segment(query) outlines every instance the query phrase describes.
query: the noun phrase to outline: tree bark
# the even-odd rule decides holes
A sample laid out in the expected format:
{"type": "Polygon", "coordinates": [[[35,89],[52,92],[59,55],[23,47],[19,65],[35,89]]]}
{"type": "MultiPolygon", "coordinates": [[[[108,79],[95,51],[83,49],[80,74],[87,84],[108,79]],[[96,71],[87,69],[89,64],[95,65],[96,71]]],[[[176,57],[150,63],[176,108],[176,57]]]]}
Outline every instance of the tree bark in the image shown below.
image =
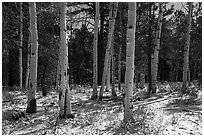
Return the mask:
{"type": "Polygon", "coordinates": [[[28,42],[27,49],[28,53],[27,54],[27,62],[26,75],[25,88],[27,88],[30,84],[30,58],[31,58],[30,54],[31,50],[30,47],[31,49],[31,35],[29,31],[28,42]]]}
{"type": "Polygon", "coordinates": [[[183,71],[183,92],[185,92],[187,87],[189,83],[188,84],[188,80],[187,76],[188,78],[189,64],[189,55],[190,39],[191,24],[192,6],[192,2],[189,2],[188,5],[189,5],[188,16],[188,21],[187,25],[188,25],[186,33],[186,41],[184,49],[184,56],[183,71]]]}
{"type": "Polygon", "coordinates": [[[56,83],[56,89],[58,92],[60,85],[60,77],[61,79],[60,72],[60,68],[61,70],[60,65],[60,49],[59,51],[58,59],[57,70],[56,83]]]}
{"type": "Polygon", "coordinates": [[[99,15],[99,2],[96,2],[95,20],[94,29],[94,34],[93,49],[93,92],[91,98],[92,99],[94,100],[97,99],[97,93],[98,93],[97,89],[98,83],[97,85],[98,81],[98,31],[99,15]]]}
{"type": "Polygon", "coordinates": [[[142,88],[143,90],[145,83],[145,76],[144,72],[141,72],[140,75],[140,88],[142,88]]]}
{"type": "Polygon", "coordinates": [[[105,83],[107,76],[108,62],[109,56],[110,58],[111,46],[112,38],[114,31],[115,20],[117,13],[117,9],[118,3],[110,3],[111,9],[111,11],[109,15],[110,17],[109,30],[108,39],[106,52],[105,54],[104,67],[102,79],[102,86],[99,93],[98,100],[101,100],[102,98],[102,97],[104,90],[105,83]]]}
{"type": "MultiPolygon", "coordinates": [[[[19,53],[19,78],[20,82],[19,85],[21,89],[22,87],[22,78],[23,74],[22,59],[22,54],[23,40],[23,25],[24,24],[20,23],[20,38],[19,53]]],[[[23,15],[22,2],[20,2],[20,21],[23,22],[23,15]]]]}
{"type": "Polygon", "coordinates": [[[61,4],[60,17],[60,47],[61,54],[60,58],[61,66],[60,64],[61,72],[60,88],[59,99],[59,104],[60,110],[59,114],[60,118],[73,118],[73,115],[70,113],[72,112],[71,107],[70,97],[69,84],[69,73],[68,56],[68,46],[66,42],[67,42],[66,37],[66,31],[69,31],[67,30],[66,29],[66,2],[63,2],[59,4],[61,4]]]}
{"type": "Polygon", "coordinates": [[[120,39],[119,49],[118,58],[118,89],[120,92],[121,88],[121,60],[122,46],[122,39],[121,41],[122,37],[122,33],[123,35],[122,29],[123,31],[122,26],[122,16],[123,12],[122,14],[123,9],[122,11],[122,6],[120,6],[120,13],[119,11],[120,15],[119,17],[120,25],[120,34],[121,32],[120,39]]]}
{"type": "Polygon", "coordinates": [[[36,113],[37,111],[36,104],[36,100],[35,96],[37,89],[37,73],[38,55],[38,42],[37,25],[36,7],[36,4],[34,2],[30,2],[29,5],[30,20],[31,36],[31,64],[30,73],[31,81],[29,86],[28,101],[26,112],[29,113],[36,113]]]}
{"type": "MultiPolygon", "coordinates": [[[[106,92],[109,92],[110,90],[110,81],[111,77],[110,73],[111,69],[111,57],[112,57],[111,53],[109,54],[108,65],[107,71],[106,74],[107,72],[106,76],[107,74],[106,79],[106,92]]],[[[112,46],[111,44],[111,48],[112,50],[112,46]]]]}
{"type": "Polygon", "coordinates": [[[134,66],[135,50],[135,38],[136,20],[136,3],[129,2],[128,5],[128,16],[127,33],[127,39],[126,56],[126,64],[125,81],[125,91],[124,106],[125,104],[124,113],[124,122],[133,121],[134,121],[133,114],[132,115],[133,111],[132,112],[133,107],[131,103],[133,91],[134,70],[134,66]]]}
{"type": "Polygon", "coordinates": [[[46,72],[48,64],[48,59],[46,58],[43,64],[44,68],[43,73],[41,79],[41,83],[42,95],[45,96],[47,95],[47,86],[45,82],[46,72]]]}
{"type": "Polygon", "coordinates": [[[114,34],[113,36],[111,50],[111,55],[112,59],[111,57],[112,61],[112,66],[111,64],[112,68],[111,72],[112,80],[112,85],[111,83],[112,88],[111,93],[112,91],[112,98],[118,97],[117,96],[117,95],[115,91],[115,55],[114,51],[115,53],[114,48],[114,34]]]}
{"type": "Polygon", "coordinates": [[[100,11],[100,29],[99,33],[98,46],[98,84],[101,85],[102,83],[102,79],[103,69],[104,65],[103,67],[104,57],[104,29],[105,15],[104,6],[104,2],[102,2],[101,1],[100,5],[99,9],[100,7],[99,13],[100,11]]]}
{"type": "Polygon", "coordinates": [[[156,37],[155,44],[156,46],[154,50],[154,56],[152,72],[153,72],[152,75],[152,93],[156,93],[156,83],[157,79],[158,63],[159,55],[160,43],[161,33],[162,25],[163,11],[162,13],[163,7],[163,3],[160,3],[159,6],[159,15],[158,20],[156,33],[156,37]]]}
{"type": "Polygon", "coordinates": [[[151,69],[151,59],[152,61],[151,54],[151,43],[152,45],[151,38],[151,9],[152,5],[151,7],[151,2],[149,2],[149,15],[148,19],[149,23],[148,32],[149,33],[148,38],[148,90],[149,96],[151,94],[152,90],[152,75],[151,72],[152,74],[151,69]]]}

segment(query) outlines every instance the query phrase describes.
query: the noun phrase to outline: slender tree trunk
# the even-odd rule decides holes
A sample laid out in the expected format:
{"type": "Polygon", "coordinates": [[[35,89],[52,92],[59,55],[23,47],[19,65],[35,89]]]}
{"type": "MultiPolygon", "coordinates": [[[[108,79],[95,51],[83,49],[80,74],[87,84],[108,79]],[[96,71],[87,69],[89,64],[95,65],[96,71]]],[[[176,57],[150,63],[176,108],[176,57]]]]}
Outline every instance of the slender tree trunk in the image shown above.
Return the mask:
{"type": "Polygon", "coordinates": [[[60,85],[60,76],[61,78],[60,73],[60,50],[59,52],[58,59],[57,70],[56,83],[56,89],[58,92],[60,85]]]}
{"type": "Polygon", "coordinates": [[[129,2],[128,5],[128,16],[127,33],[127,39],[126,56],[126,65],[125,82],[125,91],[124,106],[125,104],[124,113],[124,122],[133,121],[134,121],[133,114],[132,115],[133,111],[132,112],[133,107],[131,103],[133,91],[134,70],[134,66],[135,50],[135,38],[136,20],[136,3],[129,2]]]}
{"type": "Polygon", "coordinates": [[[172,64],[170,72],[170,81],[173,82],[174,80],[173,81],[174,77],[175,69],[174,64],[172,64]]]}
{"type": "Polygon", "coordinates": [[[175,72],[176,70],[175,75],[175,81],[177,82],[178,81],[178,77],[179,67],[177,63],[176,65],[176,69],[175,72]]]}
{"type": "Polygon", "coordinates": [[[74,117],[71,113],[71,107],[69,85],[69,73],[68,56],[68,47],[66,39],[66,31],[69,31],[67,30],[66,29],[66,2],[63,2],[59,4],[61,4],[60,17],[60,36],[61,40],[60,47],[61,54],[60,58],[61,66],[60,64],[61,72],[60,88],[59,99],[59,104],[60,110],[59,115],[60,113],[60,118],[74,118],[74,117]]]}
{"type": "MultiPolygon", "coordinates": [[[[106,76],[107,74],[106,78],[107,76],[106,81],[106,91],[109,92],[110,90],[110,81],[111,77],[110,73],[111,69],[111,57],[112,57],[111,53],[109,54],[108,65],[107,71],[106,74],[107,72],[106,76]]],[[[112,50],[112,45],[111,48],[112,50]]]]}
{"type": "Polygon", "coordinates": [[[149,18],[148,16],[149,23],[148,34],[149,32],[148,40],[149,44],[148,42],[148,93],[151,94],[152,88],[152,81],[151,66],[151,58],[152,60],[151,55],[151,42],[152,44],[151,39],[151,9],[152,5],[151,7],[151,2],[149,2],[149,18]]]}
{"type": "Polygon", "coordinates": [[[120,92],[121,88],[121,57],[122,49],[122,45],[118,45],[121,47],[119,47],[119,51],[118,60],[119,60],[118,65],[118,89],[120,92]]]}
{"type": "Polygon", "coordinates": [[[97,99],[97,93],[98,93],[97,89],[98,83],[97,85],[98,81],[98,31],[99,15],[99,2],[96,2],[95,20],[94,29],[94,34],[93,49],[93,92],[91,98],[92,99],[94,100],[97,99]]]}
{"type": "Polygon", "coordinates": [[[112,38],[114,30],[115,21],[117,10],[118,3],[112,3],[110,4],[111,8],[111,11],[109,15],[110,17],[109,30],[108,39],[106,52],[105,54],[104,67],[102,79],[102,86],[99,93],[98,100],[101,100],[102,98],[102,97],[104,90],[105,82],[107,75],[108,64],[108,60],[110,56],[109,57],[111,50],[111,46],[112,38]]]}
{"type": "Polygon", "coordinates": [[[186,33],[186,41],[184,49],[184,56],[183,71],[183,92],[185,92],[188,85],[189,84],[187,79],[189,67],[189,55],[190,39],[191,24],[192,6],[192,2],[189,2],[188,5],[189,5],[188,18],[188,27],[186,33]]]}
{"type": "Polygon", "coordinates": [[[111,57],[112,61],[112,69],[111,74],[112,72],[111,76],[112,74],[112,91],[111,89],[112,94],[112,98],[118,97],[117,96],[117,95],[115,91],[115,55],[114,51],[115,53],[114,48],[114,34],[113,36],[112,43],[111,52],[112,50],[111,55],[112,59],[111,57]]]}
{"type": "Polygon", "coordinates": [[[29,82],[30,77],[29,79],[30,75],[30,51],[31,53],[30,48],[31,43],[30,32],[29,34],[28,38],[29,36],[28,40],[28,44],[27,49],[28,53],[27,54],[27,66],[26,75],[25,88],[29,87],[27,86],[30,85],[29,83],[30,81],[29,82]]]}
{"type": "Polygon", "coordinates": [[[36,7],[36,4],[34,2],[30,2],[29,5],[30,20],[31,36],[31,63],[30,74],[31,78],[30,87],[28,95],[28,102],[26,112],[29,113],[36,113],[37,111],[36,105],[36,101],[35,94],[37,90],[37,73],[38,55],[38,42],[37,25],[36,7]]]}
{"type": "Polygon", "coordinates": [[[103,67],[104,56],[103,58],[104,54],[104,36],[105,38],[104,33],[104,27],[105,17],[104,2],[101,2],[99,8],[100,8],[99,13],[100,11],[100,29],[98,43],[98,84],[101,85],[102,83],[103,68],[104,66],[103,67]]]}
{"type": "Polygon", "coordinates": [[[138,88],[138,83],[139,73],[136,67],[135,72],[135,88],[138,88]]]}
{"type": "Polygon", "coordinates": [[[47,86],[45,82],[46,72],[48,64],[48,59],[45,59],[44,63],[43,64],[44,68],[43,73],[41,79],[41,83],[42,95],[45,96],[47,95],[47,86]]]}
{"type": "Polygon", "coordinates": [[[198,61],[195,61],[195,63],[193,69],[192,80],[196,80],[197,76],[197,72],[198,68],[197,70],[198,66],[198,61]]]}
{"type": "Polygon", "coordinates": [[[9,71],[9,76],[8,85],[9,87],[13,87],[15,83],[14,76],[14,69],[13,71],[14,67],[13,61],[14,57],[13,58],[14,54],[13,51],[11,47],[9,47],[9,69],[8,67],[9,71]]]}
{"type": "Polygon", "coordinates": [[[162,25],[163,11],[162,13],[163,7],[163,3],[160,3],[159,6],[159,14],[156,33],[156,38],[155,42],[156,46],[154,50],[154,55],[153,66],[152,70],[153,68],[152,79],[152,93],[156,93],[156,83],[157,79],[158,63],[159,55],[160,43],[161,31],[162,25]]]}
{"type": "MultiPolygon", "coordinates": [[[[21,22],[20,27],[20,38],[19,53],[19,78],[20,82],[19,85],[21,89],[22,87],[22,78],[23,74],[22,59],[22,54],[23,40],[23,25],[21,22]]],[[[20,21],[23,22],[23,15],[22,2],[20,2],[20,21]]]]}
{"type": "Polygon", "coordinates": [[[119,17],[120,25],[120,34],[121,32],[120,39],[119,49],[118,58],[118,89],[120,92],[121,88],[121,60],[122,46],[122,39],[121,41],[122,37],[122,33],[123,35],[122,28],[122,16],[123,12],[122,14],[123,9],[122,11],[122,6],[120,6],[120,13],[119,11],[120,15],[119,17]]]}
{"type": "MultiPolygon", "coordinates": [[[[188,83],[192,82],[191,81],[190,70],[190,69],[188,66],[188,83]]],[[[189,64],[189,66],[190,66],[190,65],[189,64]]]]}
{"type": "Polygon", "coordinates": [[[145,76],[144,72],[141,72],[140,75],[140,88],[144,88],[145,82],[145,76]]]}

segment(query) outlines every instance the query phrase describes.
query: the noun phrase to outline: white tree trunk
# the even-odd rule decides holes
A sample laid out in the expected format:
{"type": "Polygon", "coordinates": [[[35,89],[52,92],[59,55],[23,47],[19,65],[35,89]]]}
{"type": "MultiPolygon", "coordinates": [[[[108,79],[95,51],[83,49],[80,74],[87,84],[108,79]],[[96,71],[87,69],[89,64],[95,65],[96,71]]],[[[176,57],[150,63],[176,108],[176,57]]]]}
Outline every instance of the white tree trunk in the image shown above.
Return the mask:
{"type": "Polygon", "coordinates": [[[70,116],[71,114],[71,105],[70,98],[69,83],[69,77],[68,70],[69,72],[68,59],[68,46],[66,43],[66,8],[66,2],[62,2],[60,8],[61,6],[60,15],[60,35],[61,39],[60,48],[61,53],[60,56],[60,63],[61,63],[60,67],[61,75],[60,86],[59,101],[60,113],[59,111],[60,117],[61,118],[65,118],[70,116]]]}
{"type": "Polygon", "coordinates": [[[37,25],[36,7],[36,4],[34,2],[30,2],[29,5],[30,22],[31,34],[31,60],[30,71],[30,75],[31,81],[29,87],[30,87],[28,95],[28,103],[26,112],[29,113],[36,113],[37,109],[36,108],[36,103],[35,94],[37,90],[37,73],[38,55],[38,42],[37,25]]]}
{"type": "Polygon", "coordinates": [[[118,90],[121,90],[121,57],[122,49],[122,45],[119,45],[119,49],[118,62],[118,90]]]}
{"type": "Polygon", "coordinates": [[[99,15],[99,2],[96,2],[96,8],[95,19],[94,30],[94,34],[93,49],[93,90],[92,97],[91,97],[93,100],[97,98],[97,89],[98,83],[97,85],[98,77],[98,50],[97,52],[98,48],[97,49],[98,45],[98,31],[99,15]]]}
{"type": "Polygon", "coordinates": [[[159,13],[157,25],[156,35],[155,44],[156,45],[154,49],[153,65],[152,66],[152,93],[156,93],[156,85],[157,77],[158,65],[159,51],[160,47],[160,43],[161,31],[162,25],[163,11],[162,13],[163,7],[163,3],[160,3],[159,6],[159,13]]]}
{"type": "MultiPolygon", "coordinates": [[[[58,58],[57,69],[56,84],[56,90],[58,91],[60,88],[60,81],[61,75],[60,77],[61,73],[60,68],[61,70],[60,65],[61,67],[60,63],[61,65],[60,60],[61,59],[60,56],[61,52],[60,49],[62,48],[59,48],[58,54],[58,58]]],[[[58,46],[60,47],[60,45],[58,46]]]]}
{"type": "Polygon", "coordinates": [[[183,71],[183,91],[184,93],[188,85],[189,84],[187,78],[188,80],[187,76],[188,78],[188,70],[190,70],[189,67],[189,55],[190,39],[191,24],[192,6],[192,2],[190,2],[188,3],[189,7],[188,16],[188,21],[187,25],[188,25],[186,33],[186,41],[184,49],[184,56],[183,71]]]}
{"type": "Polygon", "coordinates": [[[28,28],[29,32],[28,38],[27,53],[27,62],[26,75],[25,88],[28,88],[30,84],[30,67],[31,53],[30,55],[31,51],[31,32],[30,27],[28,28]]]}
{"type": "Polygon", "coordinates": [[[114,46],[114,37],[113,35],[111,50],[111,58],[112,56],[111,60],[111,64],[112,62],[111,67],[112,65],[111,70],[111,74],[112,78],[111,76],[112,82],[111,80],[112,85],[110,86],[112,86],[111,90],[112,94],[112,96],[111,94],[112,98],[115,98],[117,95],[115,91],[115,57],[114,53],[115,55],[114,51],[115,53],[114,49],[115,51],[114,46]]]}
{"type": "MultiPolygon", "coordinates": [[[[111,58],[112,56],[110,52],[109,56],[108,63],[107,75],[106,73],[107,76],[106,81],[106,91],[109,92],[110,90],[110,81],[111,77],[110,73],[111,69],[111,58]]],[[[111,48],[112,50],[112,46],[111,44],[111,48]]]]}
{"type": "Polygon", "coordinates": [[[122,10],[122,6],[120,6],[120,12],[119,10],[120,15],[119,19],[120,23],[120,34],[121,32],[120,41],[119,47],[118,60],[118,89],[120,92],[121,88],[121,60],[122,46],[122,39],[121,41],[123,32],[122,26],[123,28],[122,23],[122,13],[123,15],[122,10]]]}
{"type": "MultiPolygon", "coordinates": [[[[20,27],[20,38],[19,53],[19,78],[20,82],[19,85],[21,89],[22,87],[22,78],[23,74],[22,59],[22,54],[23,40],[23,25],[21,22],[20,27]]],[[[20,21],[23,22],[23,18],[22,15],[23,17],[22,3],[21,1],[20,3],[20,21]]]]}
{"type": "MultiPolygon", "coordinates": [[[[26,70],[26,81],[25,81],[25,88],[27,88],[29,84],[29,77],[30,77],[30,53],[29,53],[30,52],[30,42],[29,42],[29,44],[28,44],[28,53],[27,53],[27,70],[26,70]]],[[[30,39],[30,36],[29,36],[29,39],[30,39]]],[[[29,41],[30,41],[30,40],[29,41]]]]}
{"type": "Polygon", "coordinates": [[[98,100],[101,100],[102,98],[102,97],[104,90],[105,83],[107,76],[108,65],[108,61],[110,57],[111,49],[112,37],[114,33],[113,34],[114,30],[115,20],[117,13],[117,11],[118,3],[112,3],[111,1],[110,5],[110,9],[109,18],[110,16],[109,30],[108,39],[106,51],[105,55],[104,66],[103,74],[102,79],[102,85],[101,89],[99,93],[98,100]]]}
{"type": "Polygon", "coordinates": [[[128,16],[127,33],[127,39],[126,56],[126,64],[125,81],[125,95],[124,102],[125,106],[124,111],[124,122],[128,122],[130,119],[130,121],[134,121],[132,111],[133,107],[130,101],[131,101],[133,92],[133,88],[134,72],[134,66],[135,48],[135,38],[136,20],[136,3],[129,2],[128,5],[128,16]]]}

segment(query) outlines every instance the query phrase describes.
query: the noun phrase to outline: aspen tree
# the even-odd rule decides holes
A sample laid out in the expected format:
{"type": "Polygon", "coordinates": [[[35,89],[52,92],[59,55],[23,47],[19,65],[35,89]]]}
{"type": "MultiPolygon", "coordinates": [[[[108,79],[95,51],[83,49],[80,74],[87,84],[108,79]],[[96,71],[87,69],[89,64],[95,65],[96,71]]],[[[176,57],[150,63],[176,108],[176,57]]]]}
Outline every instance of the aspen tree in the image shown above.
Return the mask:
{"type": "Polygon", "coordinates": [[[125,81],[125,91],[124,106],[125,104],[124,113],[124,122],[133,121],[134,121],[133,115],[132,112],[133,107],[131,103],[133,91],[134,70],[134,66],[135,48],[135,38],[136,20],[136,3],[129,2],[128,5],[128,16],[127,33],[127,39],[126,56],[126,64],[125,81]]]}
{"type": "Polygon", "coordinates": [[[163,12],[162,11],[163,7],[163,3],[159,3],[159,13],[157,25],[156,36],[155,45],[156,45],[154,49],[154,56],[153,60],[152,75],[152,93],[156,93],[156,87],[157,75],[158,67],[158,63],[160,44],[161,31],[162,25],[163,12]]]}
{"type": "Polygon", "coordinates": [[[119,50],[118,61],[119,59],[118,64],[118,89],[120,92],[121,88],[121,56],[122,50],[122,46],[120,43],[119,48],[119,50]]]}
{"type": "MultiPolygon", "coordinates": [[[[106,91],[109,92],[110,88],[110,81],[111,77],[110,73],[111,69],[111,56],[112,56],[110,52],[108,62],[108,66],[106,74],[107,75],[106,78],[107,76],[106,81],[106,91]]],[[[112,45],[111,48],[112,50],[112,45]]]]}
{"type": "Polygon", "coordinates": [[[26,67],[27,71],[26,69],[26,75],[25,88],[27,88],[29,84],[30,70],[30,36],[29,34],[29,38],[28,47],[27,45],[28,50],[26,51],[28,51],[27,56],[27,69],[26,67]]]}
{"type": "Polygon", "coordinates": [[[120,92],[121,88],[121,59],[122,47],[122,43],[121,38],[122,40],[122,33],[123,35],[122,30],[122,6],[120,6],[120,13],[119,11],[120,15],[119,17],[120,25],[120,30],[121,34],[120,39],[119,49],[118,58],[118,89],[120,92]]]}
{"type": "Polygon", "coordinates": [[[112,98],[115,98],[117,95],[115,91],[115,55],[114,51],[115,53],[114,48],[114,34],[113,36],[111,50],[111,64],[112,62],[111,67],[112,65],[111,74],[112,78],[110,79],[112,79],[111,83],[112,89],[111,87],[112,96],[111,94],[112,98]]]}
{"type": "Polygon", "coordinates": [[[98,81],[98,31],[99,15],[99,2],[96,2],[95,20],[94,29],[94,34],[93,49],[93,91],[91,99],[93,99],[93,100],[97,98],[97,89],[98,83],[97,85],[98,81]]]}
{"type": "Polygon", "coordinates": [[[30,22],[31,36],[31,58],[30,73],[30,77],[31,81],[30,81],[28,97],[28,102],[26,112],[29,113],[36,113],[37,109],[36,108],[36,101],[35,94],[37,90],[37,73],[38,55],[38,42],[37,25],[36,7],[36,4],[34,2],[30,2],[29,5],[30,22]]]}
{"type": "Polygon", "coordinates": [[[61,71],[60,77],[61,75],[60,84],[59,102],[60,111],[59,113],[60,118],[74,118],[74,115],[71,114],[72,111],[71,108],[69,85],[69,74],[68,55],[68,46],[66,43],[66,7],[66,2],[62,2],[61,4],[60,2],[60,9],[61,7],[60,14],[60,49],[61,53],[60,58],[60,73],[61,71]]]}
{"type": "Polygon", "coordinates": [[[105,54],[104,66],[102,80],[102,86],[99,93],[98,100],[101,100],[102,98],[103,93],[106,79],[107,77],[108,61],[110,57],[111,50],[111,46],[113,34],[114,30],[115,20],[117,13],[117,11],[118,3],[112,3],[111,1],[110,5],[110,9],[111,9],[109,14],[110,18],[109,29],[108,39],[107,46],[105,54]]]}
{"type": "Polygon", "coordinates": [[[151,44],[152,44],[151,39],[152,41],[151,35],[152,31],[151,33],[151,20],[152,22],[151,18],[152,16],[151,14],[152,6],[151,4],[153,3],[149,2],[148,4],[149,12],[148,23],[149,21],[148,32],[148,91],[149,95],[151,94],[152,90],[152,72],[151,67],[152,63],[151,62],[152,58],[151,49],[152,51],[151,44]]]}
{"type": "Polygon", "coordinates": [[[184,93],[188,85],[188,81],[187,79],[189,71],[188,73],[189,69],[190,71],[189,66],[189,55],[190,39],[191,23],[192,17],[191,19],[192,13],[192,2],[188,2],[189,7],[188,14],[188,21],[187,26],[188,24],[186,34],[186,41],[184,49],[184,56],[183,71],[183,91],[184,93]]]}
{"type": "MultiPolygon", "coordinates": [[[[20,27],[20,39],[19,54],[19,78],[20,82],[19,85],[21,89],[22,87],[22,78],[23,74],[22,59],[22,54],[23,40],[23,25],[21,22],[20,27]]],[[[22,2],[20,2],[20,21],[23,22],[23,13],[22,6],[22,2]]]]}
{"type": "Polygon", "coordinates": [[[25,88],[27,88],[29,84],[29,78],[30,64],[30,54],[28,54],[27,57],[27,66],[26,75],[25,88]]]}
{"type": "Polygon", "coordinates": [[[60,85],[61,71],[61,65],[60,58],[61,60],[60,53],[61,55],[61,50],[60,41],[59,43],[59,48],[58,53],[58,57],[57,70],[56,83],[56,90],[59,90],[60,89],[60,85]]]}
{"type": "MultiPolygon", "coordinates": [[[[111,77],[110,73],[111,69],[111,53],[110,51],[108,61],[108,65],[106,73],[106,91],[109,92],[110,88],[110,81],[111,77]]],[[[114,8],[113,10],[114,7],[112,6],[115,6],[110,4],[110,9],[109,7],[110,11],[110,14],[108,15],[111,15],[110,18],[114,18],[112,17],[111,17],[114,11],[113,12],[114,8]]],[[[112,39],[113,41],[114,34],[112,34],[112,39]]],[[[110,48],[112,48],[112,45],[111,46],[110,48]]],[[[112,44],[112,42],[110,43],[112,44]]]]}
{"type": "Polygon", "coordinates": [[[31,47],[31,35],[30,31],[31,33],[30,27],[28,28],[29,32],[28,38],[27,53],[27,64],[26,68],[27,66],[26,71],[26,76],[25,83],[25,87],[26,89],[29,85],[30,79],[30,61],[31,55],[30,57],[31,47]]]}

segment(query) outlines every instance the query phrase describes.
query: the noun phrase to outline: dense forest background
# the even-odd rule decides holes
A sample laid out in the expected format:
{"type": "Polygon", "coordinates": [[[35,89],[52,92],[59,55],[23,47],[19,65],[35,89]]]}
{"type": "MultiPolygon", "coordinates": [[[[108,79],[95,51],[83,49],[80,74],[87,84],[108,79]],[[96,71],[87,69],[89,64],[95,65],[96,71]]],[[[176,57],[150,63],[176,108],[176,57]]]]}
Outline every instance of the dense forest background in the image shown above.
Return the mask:
{"type": "MultiPolygon", "coordinates": [[[[66,13],[73,15],[73,19],[67,19],[67,27],[71,27],[72,31],[71,37],[69,41],[69,53],[70,75],[70,84],[91,84],[93,72],[92,70],[93,56],[93,25],[95,7],[93,3],[74,3],[69,5],[72,6],[72,11],[66,13]]],[[[28,46],[29,45],[28,32],[29,20],[28,3],[23,3],[23,22],[19,20],[20,12],[19,3],[3,3],[2,6],[2,74],[2,85],[11,87],[19,85],[18,51],[20,38],[20,28],[19,26],[23,24],[23,84],[25,83],[27,58],[27,54],[30,50],[28,46]]],[[[159,64],[158,77],[159,81],[182,81],[182,67],[185,38],[184,34],[186,29],[187,19],[185,8],[177,9],[176,10],[173,5],[169,8],[165,7],[161,36],[161,47],[159,55],[159,64]]],[[[37,3],[37,16],[39,48],[38,77],[38,87],[41,88],[45,86],[47,88],[51,88],[55,85],[57,70],[59,39],[60,30],[59,25],[59,9],[55,3],[37,3]]],[[[202,71],[202,24],[201,3],[195,3],[193,6],[192,24],[189,65],[190,65],[190,76],[191,80],[201,79],[202,71]]],[[[137,22],[135,64],[137,72],[143,71],[147,76],[148,37],[147,39],[148,29],[148,19],[147,17],[148,7],[146,3],[138,3],[137,16],[137,22]]],[[[105,52],[105,48],[107,44],[108,28],[108,3],[100,3],[100,14],[101,20],[99,33],[98,50],[98,60],[99,64],[98,71],[99,76],[98,81],[99,85],[101,84],[102,76],[102,71],[105,52]]],[[[123,6],[122,19],[123,33],[119,32],[119,15],[116,19],[115,38],[114,36],[116,63],[118,58],[119,44],[122,43],[122,80],[124,83],[125,67],[125,47],[126,39],[125,32],[127,21],[127,4],[124,3],[120,5],[123,6]]],[[[153,13],[151,17],[151,31],[153,38],[155,33],[157,16],[158,16],[156,12],[158,5],[152,3],[153,13]]],[[[152,45],[154,42],[152,37],[152,39],[152,45]]],[[[118,76],[116,72],[116,80],[118,76]]],[[[116,64],[116,69],[118,69],[116,64]]]]}

